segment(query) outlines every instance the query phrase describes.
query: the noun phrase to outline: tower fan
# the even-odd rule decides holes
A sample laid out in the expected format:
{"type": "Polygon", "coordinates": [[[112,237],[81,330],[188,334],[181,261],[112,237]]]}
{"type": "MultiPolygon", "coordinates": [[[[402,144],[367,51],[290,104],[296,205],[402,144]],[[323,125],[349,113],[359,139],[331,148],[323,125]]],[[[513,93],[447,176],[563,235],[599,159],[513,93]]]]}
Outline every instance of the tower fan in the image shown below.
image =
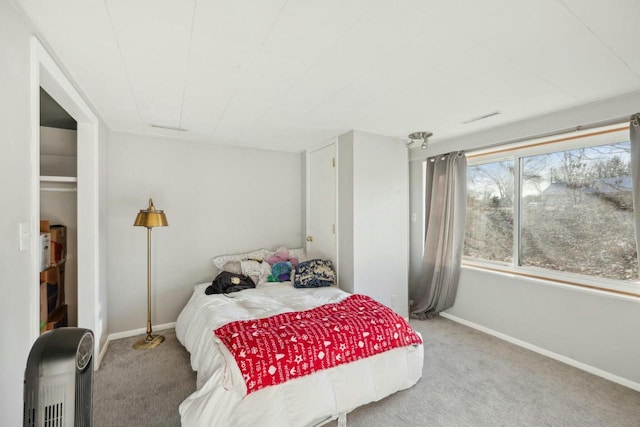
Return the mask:
{"type": "Polygon", "coordinates": [[[92,331],[88,329],[67,327],[55,329],[41,335],[33,345],[28,358],[24,381],[24,408],[23,427],[84,427],[92,425],[92,396],[94,339],[92,331]]]}

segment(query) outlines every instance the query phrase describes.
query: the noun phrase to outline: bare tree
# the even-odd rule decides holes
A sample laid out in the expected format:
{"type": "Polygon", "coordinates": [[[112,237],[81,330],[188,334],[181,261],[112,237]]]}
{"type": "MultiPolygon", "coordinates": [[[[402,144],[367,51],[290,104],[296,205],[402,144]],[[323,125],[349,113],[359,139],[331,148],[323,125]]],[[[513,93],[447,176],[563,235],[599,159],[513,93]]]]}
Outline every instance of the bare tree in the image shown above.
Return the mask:
{"type": "Polygon", "coordinates": [[[481,192],[484,200],[492,200],[495,205],[495,197],[499,198],[498,203],[503,206],[512,206],[513,200],[514,177],[513,174],[513,161],[503,161],[474,166],[469,169],[468,178],[470,186],[481,192]]]}

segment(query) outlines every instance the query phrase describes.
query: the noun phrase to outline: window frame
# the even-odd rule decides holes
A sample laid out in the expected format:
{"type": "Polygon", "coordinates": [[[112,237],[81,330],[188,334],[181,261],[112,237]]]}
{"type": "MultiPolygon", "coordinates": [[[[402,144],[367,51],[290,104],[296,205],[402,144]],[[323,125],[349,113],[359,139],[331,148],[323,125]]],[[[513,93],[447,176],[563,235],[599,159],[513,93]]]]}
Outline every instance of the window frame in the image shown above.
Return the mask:
{"type": "Polygon", "coordinates": [[[507,160],[513,161],[514,192],[513,199],[513,249],[511,262],[503,262],[462,257],[462,266],[546,281],[558,284],[567,285],[620,294],[629,296],[640,297],[640,276],[634,280],[621,280],[548,269],[540,267],[520,265],[521,218],[522,214],[520,207],[522,198],[521,189],[522,178],[521,159],[526,157],[614,143],[629,140],[629,126],[619,124],[576,132],[568,136],[553,136],[537,139],[532,139],[513,144],[509,144],[482,150],[478,150],[467,154],[467,167],[507,160]]]}

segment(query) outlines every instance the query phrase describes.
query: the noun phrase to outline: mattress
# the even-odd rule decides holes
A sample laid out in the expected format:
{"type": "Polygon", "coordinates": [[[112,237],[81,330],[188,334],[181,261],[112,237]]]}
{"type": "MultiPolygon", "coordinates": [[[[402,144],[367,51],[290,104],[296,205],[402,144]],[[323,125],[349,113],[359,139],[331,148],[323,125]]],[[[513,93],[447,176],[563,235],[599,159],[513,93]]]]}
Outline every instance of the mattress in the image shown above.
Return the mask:
{"type": "Polygon", "coordinates": [[[177,338],[191,354],[191,366],[197,373],[197,390],[182,402],[179,409],[183,426],[311,426],[320,424],[367,403],[379,400],[397,391],[411,387],[422,377],[423,345],[398,348],[371,357],[318,372],[248,394],[239,369],[235,363],[227,363],[224,352],[214,340],[214,330],[230,321],[266,317],[286,312],[307,310],[324,304],[338,302],[350,295],[334,287],[295,289],[290,282],[263,284],[256,288],[225,295],[205,295],[205,289],[210,283],[196,285],[192,296],[180,315],[176,325],[177,338]]]}

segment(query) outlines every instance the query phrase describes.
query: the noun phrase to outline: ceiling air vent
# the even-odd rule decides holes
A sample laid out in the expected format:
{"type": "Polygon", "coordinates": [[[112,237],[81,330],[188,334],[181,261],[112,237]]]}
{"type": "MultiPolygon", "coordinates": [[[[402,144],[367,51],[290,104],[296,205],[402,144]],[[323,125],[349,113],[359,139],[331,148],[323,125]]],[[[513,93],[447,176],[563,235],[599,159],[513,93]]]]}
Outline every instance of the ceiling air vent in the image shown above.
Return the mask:
{"type": "Polygon", "coordinates": [[[500,114],[500,111],[494,111],[483,115],[472,118],[462,122],[462,124],[467,124],[486,119],[500,114]]]}
{"type": "Polygon", "coordinates": [[[149,126],[156,128],[170,130],[185,132],[188,130],[178,127],[167,126],[152,124],[149,126]]]}

